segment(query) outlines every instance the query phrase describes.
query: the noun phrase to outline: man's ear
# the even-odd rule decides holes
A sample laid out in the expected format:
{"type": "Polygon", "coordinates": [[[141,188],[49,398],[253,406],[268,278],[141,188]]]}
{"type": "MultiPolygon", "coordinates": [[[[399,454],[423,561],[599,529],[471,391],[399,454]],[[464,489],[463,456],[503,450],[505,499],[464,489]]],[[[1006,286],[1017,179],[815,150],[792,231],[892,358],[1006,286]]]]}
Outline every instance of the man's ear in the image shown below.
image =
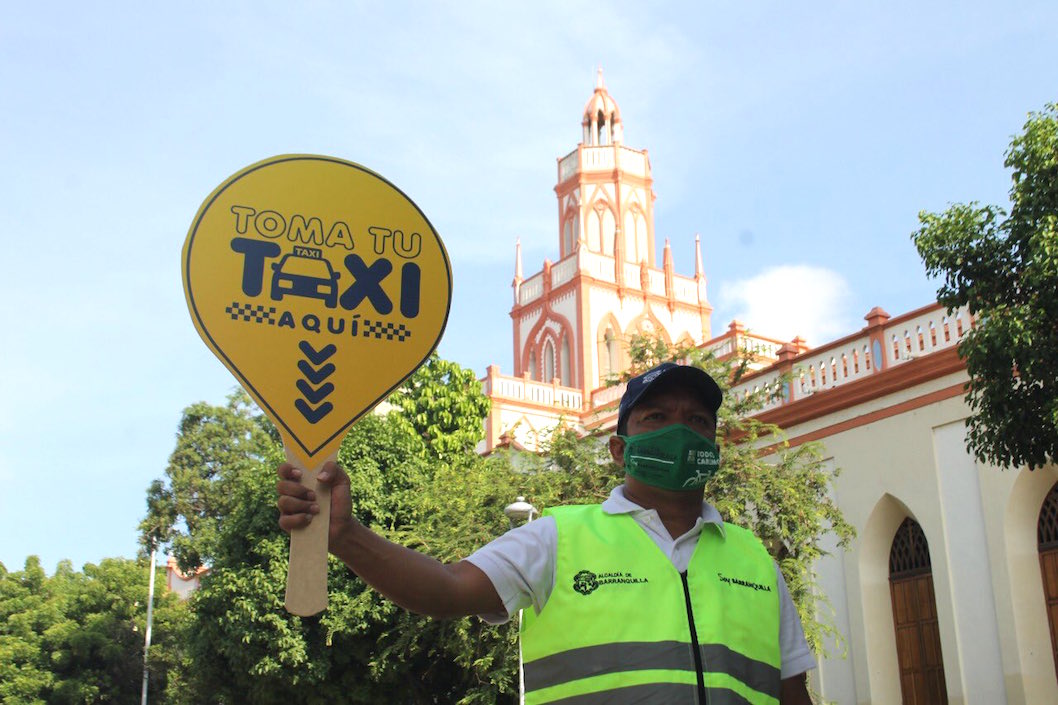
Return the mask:
{"type": "Polygon", "coordinates": [[[624,467],[624,462],[623,458],[625,447],[625,439],[616,435],[609,437],[608,446],[611,457],[618,467],[624,467]]]}

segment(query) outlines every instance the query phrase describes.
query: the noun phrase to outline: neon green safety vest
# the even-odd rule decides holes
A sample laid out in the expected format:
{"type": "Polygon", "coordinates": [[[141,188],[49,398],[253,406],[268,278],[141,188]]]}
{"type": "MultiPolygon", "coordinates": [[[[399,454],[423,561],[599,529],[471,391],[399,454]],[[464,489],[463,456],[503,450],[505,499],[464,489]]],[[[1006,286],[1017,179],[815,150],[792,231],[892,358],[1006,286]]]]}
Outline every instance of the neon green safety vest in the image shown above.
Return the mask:
{"type": "Polygon", "coordinates": [[[726,523],[723,536],[716,526],[704,526],[686,573],[682,575],[629,514],[608,515],[597,505],[554,508],[544,513],[555,517],[558,537],[555,586],[539,615],[528,609],[523,617],[522,634],[526,704],[598,705],[642,704],[777,705],[780,692],[779,601],[775,565],[761,543],[748,530],[726,523]]]}

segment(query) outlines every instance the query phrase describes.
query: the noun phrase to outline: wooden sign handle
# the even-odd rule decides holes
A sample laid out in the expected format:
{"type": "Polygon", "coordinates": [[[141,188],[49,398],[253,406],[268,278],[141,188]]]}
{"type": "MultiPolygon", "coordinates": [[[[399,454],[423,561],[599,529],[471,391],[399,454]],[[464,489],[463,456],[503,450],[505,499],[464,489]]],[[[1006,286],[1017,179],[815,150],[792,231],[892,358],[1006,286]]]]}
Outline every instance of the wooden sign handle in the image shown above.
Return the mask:
{"type": "Polygon", "coordinates": [[[300,616],[312,616],[326,609],[328,601],[327,578],[328,552],[328,531],[330,515],[330,488],[317,483],[316,476],[326,462],[335,460],[336,453],[312,464],[311,468],[304,467],[304,463],[285,445],[286,458],[292,464],[302,469],[301,484],[316,493],[319,512],[306,527],[291,531],[288,573],[285,598],[285,607],[290,613],[300,616]]]}

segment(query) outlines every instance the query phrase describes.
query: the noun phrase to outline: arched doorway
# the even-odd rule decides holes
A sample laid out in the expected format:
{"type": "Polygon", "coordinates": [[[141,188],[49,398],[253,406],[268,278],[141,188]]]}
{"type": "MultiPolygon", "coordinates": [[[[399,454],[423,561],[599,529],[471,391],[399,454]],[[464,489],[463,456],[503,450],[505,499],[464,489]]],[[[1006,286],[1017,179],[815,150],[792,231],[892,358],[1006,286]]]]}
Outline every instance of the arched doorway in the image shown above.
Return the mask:
{"type": "Polygon", "coordinates": [[[1049,492],[1041,508],[1037,525],[1038,549],[1053,655],[1055,660],[1056,674],[1058,674],[1058,483],[1056,483],[1049,492]]]}
{"type": "Polygon", "coordinates": [[[898,529],[892,543],[889,562],[889,577],[903,705],[947,705],[947,698],[937,614],[928,543],[919,523],[907,517],[898,529]]]}

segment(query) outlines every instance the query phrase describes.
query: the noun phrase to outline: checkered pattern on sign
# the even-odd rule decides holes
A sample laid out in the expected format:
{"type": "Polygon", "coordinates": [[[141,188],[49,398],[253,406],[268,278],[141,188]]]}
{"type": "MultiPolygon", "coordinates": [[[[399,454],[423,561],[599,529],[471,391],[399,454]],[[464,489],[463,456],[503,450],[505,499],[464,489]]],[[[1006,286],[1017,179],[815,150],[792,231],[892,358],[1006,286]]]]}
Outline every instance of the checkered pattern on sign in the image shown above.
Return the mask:
{"type": "Polygon", "coordinates": [[[275,320],[274,315],[276,312],[276,307],[265,307],[264,305],[240,304],[234,301],[232,305],[225,308],[225,312],[229,314],[233,320],[253,321],[257,323],[267,323],[270,325],[275,325],[275,320]]]}
{"type": "Polygon", "coordinates": [[[373,337],[380,340],[384,337],[388,340],[396,339],[401,342],[410,337],[411,333],[404,324],[394,324],[390,322],[374,321],[365,319],[362,332],[362,337],[373,337]]]}

